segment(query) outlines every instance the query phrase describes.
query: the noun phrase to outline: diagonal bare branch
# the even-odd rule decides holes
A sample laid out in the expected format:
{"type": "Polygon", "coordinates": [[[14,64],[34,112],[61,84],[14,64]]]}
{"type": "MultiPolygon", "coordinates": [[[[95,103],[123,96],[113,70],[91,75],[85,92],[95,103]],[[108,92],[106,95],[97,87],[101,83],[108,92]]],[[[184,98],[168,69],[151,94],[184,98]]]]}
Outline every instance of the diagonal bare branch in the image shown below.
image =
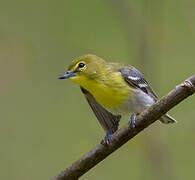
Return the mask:
{"type": "Polygon", "coordinates": [[[51,180],[75,180],[77,179],[87,172],[97,164],[104,159],[110,154],[119,148],[128,141],[135,136],[144,129],[153,123],[172,108],[178,104],[186,98],[195,93],[195,74],[189,78],[179,85],[160,100],[150,107],[139,114],[136,118],[136,128],[131,128],[128,124],[123,127],[113,134],[112,139],[109,145],[103,143],[98,145],[93,149],[78,160],[65,170],[51,180]]]}

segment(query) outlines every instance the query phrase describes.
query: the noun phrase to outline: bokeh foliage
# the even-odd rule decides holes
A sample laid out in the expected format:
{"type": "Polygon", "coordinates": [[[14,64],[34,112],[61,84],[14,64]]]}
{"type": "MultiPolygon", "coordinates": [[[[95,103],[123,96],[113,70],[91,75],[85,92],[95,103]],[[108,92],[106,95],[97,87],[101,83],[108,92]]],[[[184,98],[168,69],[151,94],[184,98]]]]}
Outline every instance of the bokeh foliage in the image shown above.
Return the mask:
{"type": "MultiPolygon", "coordinates": [[[[65,0],[54,1],[38,0],[31,1],[17,0],[1,0],[0,11],[0,79],[1,87],[0,94],[1,100],[0,107],[1,111],[0,130],[0,179],[9,180],[13,179],[18,180],[22,179],[35,180],[49,179],[54,176],[61,170],[68,166],[75,160],[95,146],[103,137],[104,133],[86,102],[78,87],[69,81],[57,80],[57,76],[65,70],[67,65],[77,56],[89,53],[95,54],[109,61],[118,61],[122,63],[131,64],[141,70],[160,96],[165,94],[179,83],[195,72],[195,24],[194,20],[195,12],[195,4],[193,0],[180,1],[172,0],[142,0],[124,1],[110,0],[106,1],[100,0],[69,1],[65,0]]],[[[93,169],[81,179],[89,180],[110,179],[151,179],[170,179],[175,180],[192,179],[194,175],[195,156],[194,131],[195,101],[193,96],[175,108],[169,113],[179,121],[176,125],[166,126],[157,122],[93,169]]],[[[126,123],[127,119],[120,123],[126,123]]]]}

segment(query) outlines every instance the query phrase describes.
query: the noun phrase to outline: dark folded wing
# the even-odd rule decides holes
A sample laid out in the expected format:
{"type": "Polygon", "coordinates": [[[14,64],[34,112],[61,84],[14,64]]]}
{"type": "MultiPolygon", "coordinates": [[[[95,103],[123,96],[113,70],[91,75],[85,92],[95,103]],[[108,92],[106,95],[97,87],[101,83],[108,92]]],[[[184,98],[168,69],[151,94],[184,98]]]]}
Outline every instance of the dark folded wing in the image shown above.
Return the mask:
{"type": "Polygon", "coordinates": [[[121,116],[119,115],[114,115],[101,106],[95,99],[92,95],[91,93],[90,93],[85,89],[81,87],[81,90],[84,94],[87,100],[87,101],[92,109],[99,122],[102,127],[106,132],[110,129],[112,128],[113,130],[113,134],[117,129],[116,124],[116,122],[120,120],[121,116]],[[113,129],[113,127],[116,127],[116,128],[113,129]]]}
{"type": "Polygon", "coordinates": [[[124,78],[127,83],[134,88],[140,89],[141,90],[147,94],[152,97],[156,100],[157,99],[157,95],[155,93],[149,85],[147,81],[145,80],[143,76],[136,68],[132,67],[129,67],[127,66],[119,70],[121,74],[124,78]]]}

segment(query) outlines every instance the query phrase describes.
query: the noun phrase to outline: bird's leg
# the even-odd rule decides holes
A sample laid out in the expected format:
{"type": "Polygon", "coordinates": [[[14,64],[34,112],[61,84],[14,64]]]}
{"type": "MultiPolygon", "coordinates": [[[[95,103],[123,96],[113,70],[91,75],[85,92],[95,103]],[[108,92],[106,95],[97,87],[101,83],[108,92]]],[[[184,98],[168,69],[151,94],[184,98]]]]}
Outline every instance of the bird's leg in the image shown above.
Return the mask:
{"type": "Polygon", "coordinates": [[[130,118],[130,126],[131,128],[135,128],[135,121],[137,114],[135,113],[133,113],[130,118]]]}
{"type": "Polygon", "coordinates": [[[105,137],[104,138],[104,142],[105,140],[106,144],[109,144],[111,139],[110,140],[110,136],[118,129],[119,124],[119,120],[116,120],[114,125],[108,130],[105,137]]]}
{"type": "Polygon", "coordinates": [[[109,129],[107,132],[105,137],[104,138],[105,143],[108,144],[110,143],[110,137],[112,133],[112,129],[109,129]]]}

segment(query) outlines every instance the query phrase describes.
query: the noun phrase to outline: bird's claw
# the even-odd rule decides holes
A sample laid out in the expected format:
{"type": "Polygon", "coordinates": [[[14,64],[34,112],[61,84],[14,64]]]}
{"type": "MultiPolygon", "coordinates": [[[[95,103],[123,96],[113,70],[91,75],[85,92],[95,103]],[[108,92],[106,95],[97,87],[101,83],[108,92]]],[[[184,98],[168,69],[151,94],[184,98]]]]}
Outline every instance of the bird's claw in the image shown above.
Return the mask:
{"type": "Polygon", "coordinates": [[[108,144],[109,144],[111,140],[111,136],[118,128],[119,124],[119,120],[115,121],[115,124],[113,125],[114,126],[110,128],[107,132],[105,137],[104,138],[105,143],[108,144]]]}
{"type": "Polygon", "coordinates": [[[104,138],[105,143],[108,144],[110,143],[110,138],[111,134],[107,133],[106,132],[106,136],[104,138]]]}
{"type": "Polygon", "coordinates": [[[133,113],[130,118],[130,126],[131,128],[135,128],[136,127],[135,123],[136,115],[137,114],[133,113]]]}

